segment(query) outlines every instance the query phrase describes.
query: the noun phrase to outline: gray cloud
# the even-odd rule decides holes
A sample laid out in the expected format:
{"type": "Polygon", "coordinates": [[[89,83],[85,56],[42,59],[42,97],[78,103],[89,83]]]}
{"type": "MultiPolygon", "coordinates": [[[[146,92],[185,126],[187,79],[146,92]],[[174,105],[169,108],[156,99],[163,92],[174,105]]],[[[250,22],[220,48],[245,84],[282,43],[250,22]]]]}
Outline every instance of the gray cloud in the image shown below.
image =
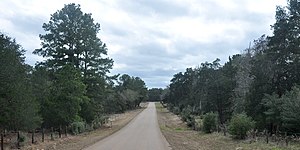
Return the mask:
{"type": "Polygon", "coordinates": [[[21,31],[24,33],[29,34],[33,34],[38,35],[43,32],[41,21],[42,23],[44,20],[36,16],[23,16],[20,14],[16,15],[12,16],[14,17],[8,18],[11,22],[13,24],[14,24],[16,30],[21,31]]]}
{"type": "Polygon", "coordinates": [[[120,4],[125,11],[128,12],[132,13],[134,15],[140,15],[144,17],[156,15],[158,15],[161,17],[171,17],[188,15],[189,13],[189,9],[178,3],[173,2],[175,1],[169,0],[129,0],[121,3],[120,4]]]}
{"type": "MultiPolygon", "coordinates": [[[[101,29],[99,36],[103,42],[107,43],[109,56],[114,59],[115,65],[112,74],[123,73],[141,77],[149,87],[165,87],[174,74],[180,71],[184,71],[188,67],[194,67],[205,61],[214,61],[217,57],[221,59],[223,63],[228,60],[228,56],[238,53],[247,48],[250,41],[259,37],[263,34],[270,34],[270,26],[274,21],[275,9],[275,5],[280,4],[285,4],[285,0],[271,1],[249,0],[228,0],[224,1],[214,0],[143,0],[116,0],[112,1],[100,0],[102,1],[94,0],[87,1],[79,0],[74,1],[82,6],[82,10],[86,13],[91,13],[96,22],[101,24],[101,29]]],[[[64,4],[70,3],[70,0],[57,0],[46,2],[41,2],[37,0],[29,1],[11,0],[2,0],[0,3],[0,30],[15,38],[27,50],[26,55],[26,62],[34,66],[36,61],[41,61],[44,59],[31,53],[33,50],[40,47],[39,34],[45,34],[41,27],[44,22],[48,22],[51,14],[62,8],[64,4]]]]}

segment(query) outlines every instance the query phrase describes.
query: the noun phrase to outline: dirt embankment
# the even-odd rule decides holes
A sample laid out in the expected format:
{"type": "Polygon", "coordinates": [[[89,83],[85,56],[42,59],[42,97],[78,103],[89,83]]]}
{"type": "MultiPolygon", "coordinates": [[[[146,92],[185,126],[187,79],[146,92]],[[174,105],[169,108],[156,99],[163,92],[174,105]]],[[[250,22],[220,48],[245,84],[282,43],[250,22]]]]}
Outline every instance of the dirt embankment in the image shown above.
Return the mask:
{"type": "Polygon", "coordinates": [[[98,129],[91,132],[87,132],[76,136],[68,135],[68,137],[64,137],[59,139],[55,139],[54,141],[47,141],[43,143],[38,143],[31,145],[23,147],[22,149],[31,150],[43,149],[46,150],[77,150],[85,148],[108,136],[114,133],[119,130],[126,125],[136,116],[143,110],[147,107],[147,104],[142,104],[142,108],[126,112],[122,114],[118,114],[111,117],[113,121],[112,122],[112,127],[110,123],[109,123],[98,129]]]}

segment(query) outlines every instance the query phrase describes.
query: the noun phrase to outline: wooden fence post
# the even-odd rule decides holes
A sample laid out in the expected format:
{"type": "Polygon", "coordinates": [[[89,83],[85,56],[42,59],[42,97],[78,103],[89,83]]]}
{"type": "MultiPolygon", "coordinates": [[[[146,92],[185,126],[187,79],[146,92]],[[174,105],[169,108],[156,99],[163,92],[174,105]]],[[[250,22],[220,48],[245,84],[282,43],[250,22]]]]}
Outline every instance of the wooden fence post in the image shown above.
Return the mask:
{"type": "Polygon", "coordinates": [[[224,125],[224,136],[227,136],[227,128],[225,124],[224,125]]]}
{"type": "Polygon", "coordinates": [[[287,147],[288,145],[288,139],[287,132],[285,132],[285,141],[287,147]]]}
{"type": "Polygon", "coordinates": [[[34,139],[35,129],[33,129],[32,132],[32,144],[34,144],[35,140],[34,139]]]}
{"type": "Polygon", "coordinates": [[[59,138],[63,137],[61,135],[61,131],[62,129],[60,124],[59,129],[59,138]]]}
{"type": "Polygon", "coordinates": [[[54,140],[53,134],[54,130],[53,132],[53,127],[51,127],[51,132],[50,137],[51,135],[51,140],[54,140]]]}
{"type": "Polygon", "coordinates": [[[267,130],[265,131],[266,135],[266,141],[268,145],[269,142],[269,134],[267,130]]]}
{"type": "Polygon", "coordinates": [[[44,128],[42,128],[42,142],[44,142],[44,128]]]}
{"type": "Polygon", "coordinates": [[[1,133],[1,150],[4,150],[4,135],[5,134],[1,133]]]}
{"type": "Polygon", "coordinates": [[[20,131],[17,131],[17,139],[19,142],[20,136],[20,131]]]}
{"type": "Polygon", "coordinates": [[[17,146],[19,149],[20,145],[20,131],[17,131],[17,146]]]}
{"type": "Polygon", "coordinates": [[[67,138],[67,126],[65,126],[65,135],[67,138]]]}

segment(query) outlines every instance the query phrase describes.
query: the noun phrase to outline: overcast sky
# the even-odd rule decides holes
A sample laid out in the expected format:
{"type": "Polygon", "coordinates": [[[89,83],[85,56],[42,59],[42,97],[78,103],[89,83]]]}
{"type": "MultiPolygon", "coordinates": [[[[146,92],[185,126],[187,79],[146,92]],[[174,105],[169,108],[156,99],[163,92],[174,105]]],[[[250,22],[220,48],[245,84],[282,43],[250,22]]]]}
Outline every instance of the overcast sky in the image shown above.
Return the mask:
{"type": "Polygon", "coordinates": [[[114,59],[114,67],[111,74],[124,73],[134,76],[139,76],[145,81],[148,87],[164,87],[168,85],[170,80],[174,74],[184,70],[188,67],[194,67],[205,61],[210,62],[218,58],[223,62],[227,61],[229,56],[239,53],[243,50],[248,47],[249,43],[263,34],[271,35],[272,33],[270,26],[274,23],[276,5],[286,5],[286,0],[72,0],[0,0],[0,31],[12,37],[27,50],[26,55],[26,62],[31,65],[43,60],[41,57],[32,54],[33,49],[40,48],[40,41],[38,35],[43,33],[42,24],[49,21],[50,15],[64,7],[64,4],[74,3],[80,4],[83,12],[88,13],[92,13],[92,17],[101,25],[100,39],[108,45],[108,56],[114,59]]]}

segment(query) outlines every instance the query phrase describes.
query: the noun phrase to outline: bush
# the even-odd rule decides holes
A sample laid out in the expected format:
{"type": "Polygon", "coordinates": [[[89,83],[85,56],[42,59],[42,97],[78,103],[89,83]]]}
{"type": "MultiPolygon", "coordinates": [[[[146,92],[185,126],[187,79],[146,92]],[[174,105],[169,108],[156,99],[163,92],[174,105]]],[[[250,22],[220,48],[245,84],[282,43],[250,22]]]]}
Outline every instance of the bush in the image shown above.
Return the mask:
{"type": "Polygon", "coordinates": [[[86,132],[90,132],[94,130],[93,125],[94,124],[90,124],[86,123],[85,126],[85,130],[86,132]]]}
{"type": "Polygon", "coordinates": [[[181,114],[180,113],[180,108],[176,106],[174,108],[173,106],[172,112],[177,115],[181,114]]]}
{"type": "Polygon", "coordinates": [[[96,117],[94,121],[93,122],[93,129],[97,129],[103,125],[104,123],[105,125],[105,119],[106,121],[109,117],[105,115],[101,115],[103,116],[96,117]]]}
{"type": "Polygon", "coordinates": [[[187,125],[189,127],[193,127],[191,128],[195,129],[195,123],[196,123],[194,118],[195,117],[191,115],[186,119],[187,125]]]}
{"type": "Polygon", "coordinates": [[[76,135],[77,134],[81,133],[85,131],[85,122],[73,122],[71,125],[71,132],[76,135]]]}
{"type": "Polygon", "coordinates": [[[199,131],[203,129],[203,120],[200,116],[196,116],[194,117],[195,123],[195,130],[199,131]]]}
{"type": "Polygon", "coordinates": [[[22,132],[20,132],[18,141],[16,142],[19,142],[19,146],[24,146],[27,140],[28,140],[26,134],[22,132]]]}
{"type": "Polygon", "coordinates": [[[192,108],[189,106],[185,108],[184,107],[181,113],[180,114],[183,121],[187,122],[187,121],[192,119],[191,114],[192,116],[192,108]]]}
{"type": "Polygon", "coordinates": [[[194,128],[195,126],[195,120],[193,114],[192,116],[193,110],[192,108],[189,104],[187,107],[183,108],[181,113],[180,114],[182,120],[186,122],[188,127],[190,127],[194,128]]]}
{"type": "Polygon", "coordinates": [[[245,114],[240,114],[233,116],[234,117],[230,120],[229,129],[229,133],[235,137],[236,138],[241,139],[245,139],[246,136],[248,131],[254,128],[255,122],[249,117],[245,114]]]}
{"type": "Polygon", "coordinates": [[[210,112],[212,113],[208,113],[204,116],[203,123],[203,131],[206,133],[211,133],[216,129],[217,121],[217,114],[210,112]]]}

